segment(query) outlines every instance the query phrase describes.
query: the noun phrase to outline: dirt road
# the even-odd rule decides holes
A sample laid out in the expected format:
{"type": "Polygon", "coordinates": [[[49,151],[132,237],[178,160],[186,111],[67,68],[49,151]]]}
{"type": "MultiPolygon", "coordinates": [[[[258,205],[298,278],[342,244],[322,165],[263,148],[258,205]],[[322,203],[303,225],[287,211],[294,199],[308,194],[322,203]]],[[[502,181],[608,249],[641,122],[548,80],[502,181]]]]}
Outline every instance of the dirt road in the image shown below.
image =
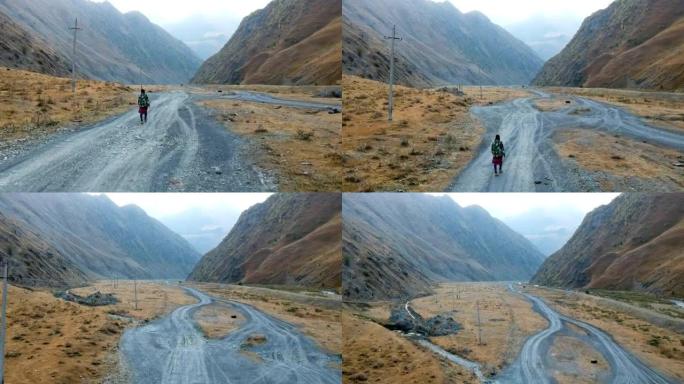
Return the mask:
{"type": "MultiPolygon", "coordinates": [[[[197,106],[192,100],[196,97],[184,92],[172,92],[153,96],[148,123],[141,126],[136,110],[76,132],[65,132],[22,149],[18,155],[7,158],[0,157],[0,191],[50,192],[109,192],[222,191],[226,192],[249,191],[267,191],[276,189],[268,175],[250,162],[244,152],[247,147],[241,138],[229,132],[204,109],[197,106]]],[[[254,92],[238,92],[221,97],[308,109],[327,109],[337,107],[333,105],[280,99],[254,92]]]]}
{"type": "Polygon", "coordinates": [[[456,179],[449,190],[457,192],[558,192],[583,190],[583,186],[596,184],[582,179],[590,176],[570,172],[563,165],[553,147],[552,136],[558,130],[568,128],[589,129],[627,137],[684,153],[684,133],[669,130],[648,125],[641,119],[619,108],[603,103],[575,96],[568,97],[572,102],[566,107],[551,111],[544,112],[534,106],[535,100],[551,98],[548,94],[534,90],[535,96],[515,100],[498,105],[472,108],[472,113],[483,122],[487,130],[483,141],[478,150],[478,154],[456,179]],[[490,144],[496,134],[500,134],[506,146],[506,157],[503,168],[504,174],[495,178],[491,161],[490,144]]]}
{"type": "MultiPolygon", "coordinates": [[[[610,366],[609,377],[602,378],[600,382],[626,384],[666,384],[674,382],[650,368],[629,352],[616,343],[608,334],[589,324],[560,314],[548,306],[544,301],[537,297],[526,293],[520,293],[533,303],[534,310],[548,320],[549,324],[547,328],[535,334],[527,339],[516,361],[502,373],[497,381],[501,383],[553,383],[550,366],[553,358],[549,351],[555,337],[562,332],[564,335],[584,340],[603,356],[610,366]],[[581,333],[571,328],[569,324],[581,329],[581,333]]],[[[510,284],[509,289],[516,291],[510,284]]]]}
{"type": "Polygon", "coordinates": [[[121,340],[120,349],[134,383],[186,384],[239,383],[341,383],[341,372],[333,366],[341,364],[339,357],[325,353],[312,341],[300,333],[294,326],[269,316],[248,305],[236,302],[216,299],[192,288],[185,289],[201,301],[195,304],[180,307],[168,316],[145,326],[127,331],[121,340]],[[247,319],[242,326],[224,338],[217,340],[207,340],[198,329],[192,315],[201,307],[212,303],[228,307],[241,313],[247,319]],[[265,342],[245,347],[246,338],[257,334],[265,337],[265,342]]]}

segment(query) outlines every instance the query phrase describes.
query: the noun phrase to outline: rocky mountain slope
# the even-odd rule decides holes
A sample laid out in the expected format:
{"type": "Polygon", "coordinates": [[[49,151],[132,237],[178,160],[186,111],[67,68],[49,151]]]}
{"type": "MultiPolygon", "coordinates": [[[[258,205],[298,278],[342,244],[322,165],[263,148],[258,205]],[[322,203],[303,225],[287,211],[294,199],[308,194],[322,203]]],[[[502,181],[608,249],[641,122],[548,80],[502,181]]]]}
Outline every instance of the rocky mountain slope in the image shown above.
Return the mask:
{"type": "Polygon", "coordinates": [[[535,79],[533,84],[545,86],[573,86],[675,90],[684,88],[684,2],[680,0],[616,0],[607,9],[596,12],[585,20],[577,34],[562,52],[547,62],[535,79]]]}
{"type": "Polygon", "coordinates": [[[341,0],[274,0],[266,8],[257,11],[245,18],[236,32],[221,51],[207,60],[192,79],[193,83],[323,85],[338,84],[341,80],[340,58],[341,54],[341,0]]]}
{"type": "Polygon", "coordinates": [[[58,287],[74,286],[84,283],[87,279],[86,275],[63,255],[59,250],[42,240],[39,235],[33,232],[24,224],[6,216],[0,211],[0,265],[4,265],[5,261],[9,262],[9,281],[13,283],[26,286],[58,287]]]}
{"type": "Polygon", "coordinates": [[[43,41],[30,34],[19,25],[11,20],[8,16],[0,11],[0,66],[11,68],[21,69],[48,74],[56,76],[65,76],[70,73],[70,69],[65,58],[60,55],[43,41]]]}
{"type": "Polygon", "coordinates": [[[343,250],[344,260],[343,279],[344,283],[343,292],[347,300],[369,300],[410,297],[430,292],[431,283],[442,281],[467,281],[528,280],[544,260],[544,256],[527,240],[477,206],[462,208],[449,197],[436,197],[418,194],[374,194],[345,195],[343,199],[343,250]]]}
{"type": "Polygon", "coordinates": [[[560,250],[548,258],[533,278],[533,282],[546,285],[571,288],[595,288],[646,291],[663,295],[680,297],[684,296],[684,215],[684,194],[624,194],[608,205],[600,207],[589,213],[570,241],[560,250]]]}
{"type": "Polygon", "coordinates": [[[46,194],[0,194],[0,213],[33,233],[49,246],[53,254],[60,255],[90,278],[131,278],[144,279],[167,278],[185,278],[199,258],[199,254],[182,238],[151,217],[137,206],[119,207],[106,197],[80,194],[46,194]]]}
{"type": "Polygon", "coordinates": [[[187,279],[195,281],[256,284],[295,285],[299,286],[336,288],[341,285],[341,194],[307,193],[299,194],[276,194],[263,203],[258,204],[244,212],[236,224],[220,245],[205,255],[187,279]]]}
{"type": "Polygon", "coordinates": [[[404,85],[418,87],[451,84],[497,84],[504,85],[529,83],[542,65],[542,60],[527,46],[502,28],[489,21],[486,16],[478,12],[462,13],[448,2],[436,2],[428,0],[346,0],[343,4],[344,31],[343,36],[343,67],[345,73],[375,80],[386,81],[389,73],[390,56],[389,43],[382,38],[391,34],[392,26],[396,24],[398,33],[404,40],[397,43],[397,81],[404,85]]]}
{"type": "Polygon", "coordinates": [[[79,76],[94,79],[132,83],[183,83],[190,79],[200,64],[200,59],[184,44],[137,12],[122,14],[108,2],[94,2],[86,0],[1,0],[0,11],[36,39],[44,40],[60,57],[71,59],[73,33],[69,27],[74,25],[74,19],[78,18],[79,26],[83,28],[79,33],[77,63],[79,76]]]}

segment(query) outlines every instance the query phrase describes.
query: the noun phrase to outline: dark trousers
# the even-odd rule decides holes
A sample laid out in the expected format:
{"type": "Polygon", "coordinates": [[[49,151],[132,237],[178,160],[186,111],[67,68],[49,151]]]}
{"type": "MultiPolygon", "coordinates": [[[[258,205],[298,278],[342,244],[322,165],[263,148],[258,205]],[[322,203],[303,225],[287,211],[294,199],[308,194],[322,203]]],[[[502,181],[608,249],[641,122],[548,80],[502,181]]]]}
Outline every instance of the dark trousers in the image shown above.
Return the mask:
{"type": "Polygon", "coordinates": [[[147,122],[147,113],[146,111],[144,112],[140,112],[140,118],[141,122],[147,122]]]}

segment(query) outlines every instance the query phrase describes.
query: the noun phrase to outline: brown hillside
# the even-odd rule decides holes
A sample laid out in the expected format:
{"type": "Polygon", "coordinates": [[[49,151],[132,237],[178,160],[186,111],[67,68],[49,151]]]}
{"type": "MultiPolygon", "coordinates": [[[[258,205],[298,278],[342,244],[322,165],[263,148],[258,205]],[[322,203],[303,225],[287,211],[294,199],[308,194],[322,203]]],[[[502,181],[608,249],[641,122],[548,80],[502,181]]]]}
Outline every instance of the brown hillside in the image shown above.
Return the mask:
{"type": "Polygon", "coordinates": [[[600,207],[589,213],[570,241],[560,250],[548,258],[532,280],[537,283],[556,286],[578,288],[594,288],[645,291],[666,296],[684,297],[684,199],[684,194],[624,194],[607,206],[600,207]]]}
{"type": "Polygon", "coordinates": [[[244,212],[229,234],[218,247],[205,255],[187,279],[195,281],[260,284],[290,285],[295,286],[336,288],[341,285],[341,194],[301,193],[299,194],[278,194],[244,212]]]}
{"type": "Polygon", "coordinates": [[[560,54],[548,61],[534,81],[535,85],[551,86],[555,85],[620,88],[638,88],[676,90],[684,88],[684,3],[680,0],[617,0],[606,9],[597,12],[585,20],[582,26],[573,39],[560,54]]]}
{"type": "Polygon", "coordinates": [[[204,63],[193,79],[193,83],[312,85],[325,85],[338,84],[341,80],[341,0],[274,0],[265,8],[255,12],[244,19],[235,34],[222,50],[204,63]]]}
{"type": "Polygon", "coordinates": [[[14,22],[4,13],[0,11],[0,66],[28,70],[58,76],[64,76],[71,73],[67,60],[61,56],[46,43],[33,36],[24,29],[18,24],[14,22]]]}

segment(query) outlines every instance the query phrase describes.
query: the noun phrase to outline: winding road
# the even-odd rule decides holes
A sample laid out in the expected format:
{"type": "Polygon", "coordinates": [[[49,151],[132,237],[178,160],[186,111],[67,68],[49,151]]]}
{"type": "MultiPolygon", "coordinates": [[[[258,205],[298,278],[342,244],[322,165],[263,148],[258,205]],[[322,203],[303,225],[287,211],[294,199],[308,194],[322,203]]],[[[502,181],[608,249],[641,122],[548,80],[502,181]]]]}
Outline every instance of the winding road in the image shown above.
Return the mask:
{"type": "Polygon", "coordinates": [[[277,189],[270,177],[247,159],[248,147],[243,139],[227,130],[207,110],[196,105],[194,101],[198,99],[222,98],[317,110],[339,108],[339,105],[282,99],[255,92],[240,91],[224,96],[197,96],[180,91],[153,95],[148,124],[140,125],[137,109],[76,132],[66,132],[53,135],[49,140],[22,150],[21,154],[10,159],[0,159],[0,192],[217,192],[272,191],[277,189]]]}
{"type": "MultiPolygon", "coordinates": [[[[646,365],[633,355],[617,344],[608,334],[589,324],[560,314],[551,308],[541,299],[530,294],[517,291],[510,283],[507,288],[513,292],[520,294],[532,302],[534,310],[545,318],[548,322],[548,327],[530,336],[525,342],[514,363],[503,370],[496,379],[486,379],[481,371],[480,364],[451,353],[434,344],[427,339],[422,337],[415,338],[417,343],[438,355],[473,372],[480,382],[491,384],[525,384],[529,383],[542,384],[551,384],[556,382],[552,375],[553,358],[549,352],[557,336],[561,334],[581,339],[590,345],[605,358],[610,368],[609,376],[600,382],[616,384],[675,384],[674,380],[667,378],[646,365]],[[574,325],[587,333],[581,335],[569,328],[568,324],[574,325]]],[[[408,301],[405,306],[405,310],[411,315],[412,310],[408,301]]]]}
{"type": "Polygon", "coordinates": [[[640,118],[612,105],[574,96],[564,98],[573,101],[569,106],[555,111],[543,112],[535,107],[535,101],[552,97],[546,93],[536,90],[532,90],[535,96],[515,100],[497,105],[481,107],[473,107],[471,111],[486,126],[486,133],[475,157],[459,175],[449,189],[455,192],[548,192],[575,191],[580,190],[580,181],[577,176],[566,169],[553,148],[552,136],[558,129],[571,128],[588,129],[627,136],[633,139],[684,152],[684,133],[651,126],[647,124],[640,118]],[[504,174],[498,178],[494,176],[491,161],[490,144],[496,134],[500,134],[506,146],[506,157],[503,168],[504,174]]]}
{"type": "Polygon", "coordinates": [[[195,289],[185,288],[187,292],[198,299],[198,303],[181,307],[166,317],[144,326],[126,331],[120,343],[120,350],[131,373],[133,383],[186,384],[244,384],[248,383],[257,384],[299,383],[308,384],[337,384],[341,382],[341,371],[336,367],[342,363],[340,357],[323,352],[314,342],[300,333],[294,326],[274,318],[246,304],[213,298],[195,289]],[[207,340],[198,329],[192,317],[199,308],[211,304],[226,306],[242,313],[246,320],[241,327],[219,340],[207,340]],[[253,334],[265,335],[266,343],[247,348],[248,353],[244,353],[243,342],[253,334]]]}
{"type": "Polygon", "coordinates": [[[502,373],[497,382],[502,383],[537,383],[542,384],[555,382],[549,374],[550,347],[554,341],[554,337],[563,331],[570,335],[577,334],[566,326],[571,324],[583,330],[587,334],[583,338],[606,359],[610,368],[610,377],[605,382],[617,384],[674,384],[675,382],[663,376],[643,363],[637,358],[617,344],[608,334],[589,324],[560,314],[548,306],[542,299],[527,293],[518,292],[509,284],[510,290],[521,294],[533,303],[533,308],[549,322],[547,328],[533,335],[526,340],[516,361],[502,373]]]}

